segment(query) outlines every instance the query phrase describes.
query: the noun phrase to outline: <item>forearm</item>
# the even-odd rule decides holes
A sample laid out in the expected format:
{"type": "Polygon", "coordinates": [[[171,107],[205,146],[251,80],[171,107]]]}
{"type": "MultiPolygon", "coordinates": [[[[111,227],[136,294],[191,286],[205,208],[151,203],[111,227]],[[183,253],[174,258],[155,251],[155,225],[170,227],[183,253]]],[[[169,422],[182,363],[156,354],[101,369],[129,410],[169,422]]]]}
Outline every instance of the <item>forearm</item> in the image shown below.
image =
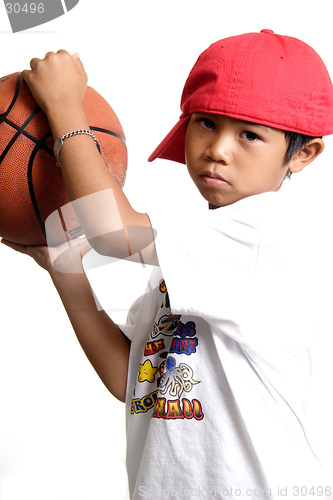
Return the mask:
{"type": "Polygon", "coordinates": [[[115,397],[121,401],[125,401],[130,342],[105,312],[98,310],[89,282],[85,274],[68,274],[53,272],[51,277],[63,303],[76,335],[86,355],[104,384],[115,397]]]}
{"type": "MultiPolygon", "coordinates": [[[[61,169],[70,199],[73,200],[101,191],[111,188],[116,190],[117,195],[120,199],[120,203],[128,202],[116,180],[107,167],[98,151],[92,138],[86,135],[77,135],[63,141],[61,152],[61,169]]],[[[72,131],[80,129],[90,129],[81,102],[70,101],[72,102],[62,102],[55,106],[51,104],[46,110],[48,119],[54,140],[59,136],[72,131]]]]}
{"type": "MultiPolygon", "coordinates": [[[[154,237],[147,214],[136,212],[132,207],[115,178],[105,164],[91,137],[83,134],[74,136],[64,141],[61,153],[61,167],[64,181],[75,212],[79,219],[84,232],[93,248],[99,253],[119,258],[127,258],[139,250],[145,263],[157,264],[154,245],[154,237]],[[128,228],[138,227],[140,231],[135,231],[135,238],[129,235],[128,228]]],[[[53,134],[55,138],[70,131],[88,127],[81,103],[72,104],[70,114],[66,113],[63,106],[48,111],[49,120],[53,134]]]]}
{"type": "MultiPolygon", "coordinates": [[[[83,134],[73,136],[64,140],[60,156],[60,161],[63,178],[71,201],[77,201],[74,208],[84,232],[92,246],[97,252],[116,257],[126,258],[131,254],[132,246],[137,253],[145,249],[145,263],[156,263],[153,241],[153,234],[147,214],[137,212],[133,209],[115,178],[105,164],[91,137],[83,134]],[[125,236],[125,244],[119,254],[118,240],[114,246],[114,236],[116,232],[125,236]],[[131,243],[128,236],[128,227],[140,228],[135,234],[135,242],[131,243]],[[143,226],[144,237],[142,244],[140,232],[143,226]]],[[[46,114],[54,139],[75,130],[89,128],[82,104],[86,88],[87,78],[80,60],[64,51],[60,51],[56,54],[50,53],[42,60],[35,58],[31,61],[31,70],[22,72],[22,76],[29,86],[36,100],[46,114]]]]}

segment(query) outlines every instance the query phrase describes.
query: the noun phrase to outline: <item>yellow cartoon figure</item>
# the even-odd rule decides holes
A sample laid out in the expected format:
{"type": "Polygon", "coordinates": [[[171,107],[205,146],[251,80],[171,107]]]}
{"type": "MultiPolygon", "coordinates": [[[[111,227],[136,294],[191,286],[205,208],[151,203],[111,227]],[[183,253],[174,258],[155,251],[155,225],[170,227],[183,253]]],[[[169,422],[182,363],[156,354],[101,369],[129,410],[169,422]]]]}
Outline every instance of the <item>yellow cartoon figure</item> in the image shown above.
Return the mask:
{"type": "Polygon", "coordinates": [[[155,382],[155,375],[158,370],[158,368],[153,367],[150,361],[151,360],[147,360],[142,364],[140,365],[138,378],[139,382],[142,382],[147,381],[151,383],[155,382]]]}

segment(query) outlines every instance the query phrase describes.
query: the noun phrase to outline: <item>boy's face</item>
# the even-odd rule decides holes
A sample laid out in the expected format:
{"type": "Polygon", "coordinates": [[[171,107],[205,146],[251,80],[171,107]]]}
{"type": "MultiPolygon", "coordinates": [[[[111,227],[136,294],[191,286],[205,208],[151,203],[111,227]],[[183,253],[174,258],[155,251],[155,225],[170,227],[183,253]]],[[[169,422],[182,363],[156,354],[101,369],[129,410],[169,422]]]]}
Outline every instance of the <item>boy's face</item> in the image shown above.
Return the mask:
{"type": "Polygon", "coordinates": [[[201,113],[193,113],[189,121],[186,132],[185,151],[186,163],[190,175],[203,197],[209,202],[210,208],[216,208],[234,203],[239,200],[255,194],[272,191],[276,191],[280,188],[288,170],[288,166],[285,162],[288,145],[284,132],[276,129],[243,121],[220,115],[201,113]]]}

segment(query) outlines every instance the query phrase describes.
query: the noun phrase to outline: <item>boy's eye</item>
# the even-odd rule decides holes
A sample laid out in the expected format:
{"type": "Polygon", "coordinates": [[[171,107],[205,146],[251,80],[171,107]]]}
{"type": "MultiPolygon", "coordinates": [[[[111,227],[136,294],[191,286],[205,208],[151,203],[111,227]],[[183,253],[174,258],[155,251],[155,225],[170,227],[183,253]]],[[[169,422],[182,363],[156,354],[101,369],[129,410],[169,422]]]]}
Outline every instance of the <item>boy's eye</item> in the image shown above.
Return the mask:
{"type": "Polygon", "coordinates": [[[207,118],[199,118],[198,123],[204,128],[211,129],[215,128],[215,125],[213,121],[207,118]]]}
{"type": "Polygon", "coordinates": [[[249,131],[245,131],[241,133],[241,137],[246,139],[246,140],[250,142],[254,142],[259,139],[259,137],[256,133],[249,131]]]}

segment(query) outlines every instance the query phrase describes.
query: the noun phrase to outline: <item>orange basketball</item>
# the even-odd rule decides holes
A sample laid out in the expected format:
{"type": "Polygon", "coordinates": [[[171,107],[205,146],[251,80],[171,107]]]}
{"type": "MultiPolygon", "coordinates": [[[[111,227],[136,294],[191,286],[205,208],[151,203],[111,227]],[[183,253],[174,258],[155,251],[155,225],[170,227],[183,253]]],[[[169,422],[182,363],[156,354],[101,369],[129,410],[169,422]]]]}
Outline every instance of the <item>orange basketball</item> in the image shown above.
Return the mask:
{"type": "MultiPolygon", "coordinates": [[[[0,236],[10,241],[28,245],[46,245],[45,228],[45,221],[50,214],[69,203],[68,195],[62,178],[61,169],[57,167],[53,152],[54,142],[46,116],[34,100],[28,87],[22,79],[19,72],[0,78],[0,236]]],[[[90,127],[96,137],[100,152],[105,162],[122,186],[123,185],[127,166],[127,151],[123,129],[115,113],[108,103],[92,88],[88,86],[83,103],[84,110],[90,127]]],[[[73,211],[72,217],[66,217],[66,224],[71,227],[64,227],[58,233],[52,234],[52,241],[47,240],[49,244],[56,245],[80,234],[79,223],[73,211]]]]}

